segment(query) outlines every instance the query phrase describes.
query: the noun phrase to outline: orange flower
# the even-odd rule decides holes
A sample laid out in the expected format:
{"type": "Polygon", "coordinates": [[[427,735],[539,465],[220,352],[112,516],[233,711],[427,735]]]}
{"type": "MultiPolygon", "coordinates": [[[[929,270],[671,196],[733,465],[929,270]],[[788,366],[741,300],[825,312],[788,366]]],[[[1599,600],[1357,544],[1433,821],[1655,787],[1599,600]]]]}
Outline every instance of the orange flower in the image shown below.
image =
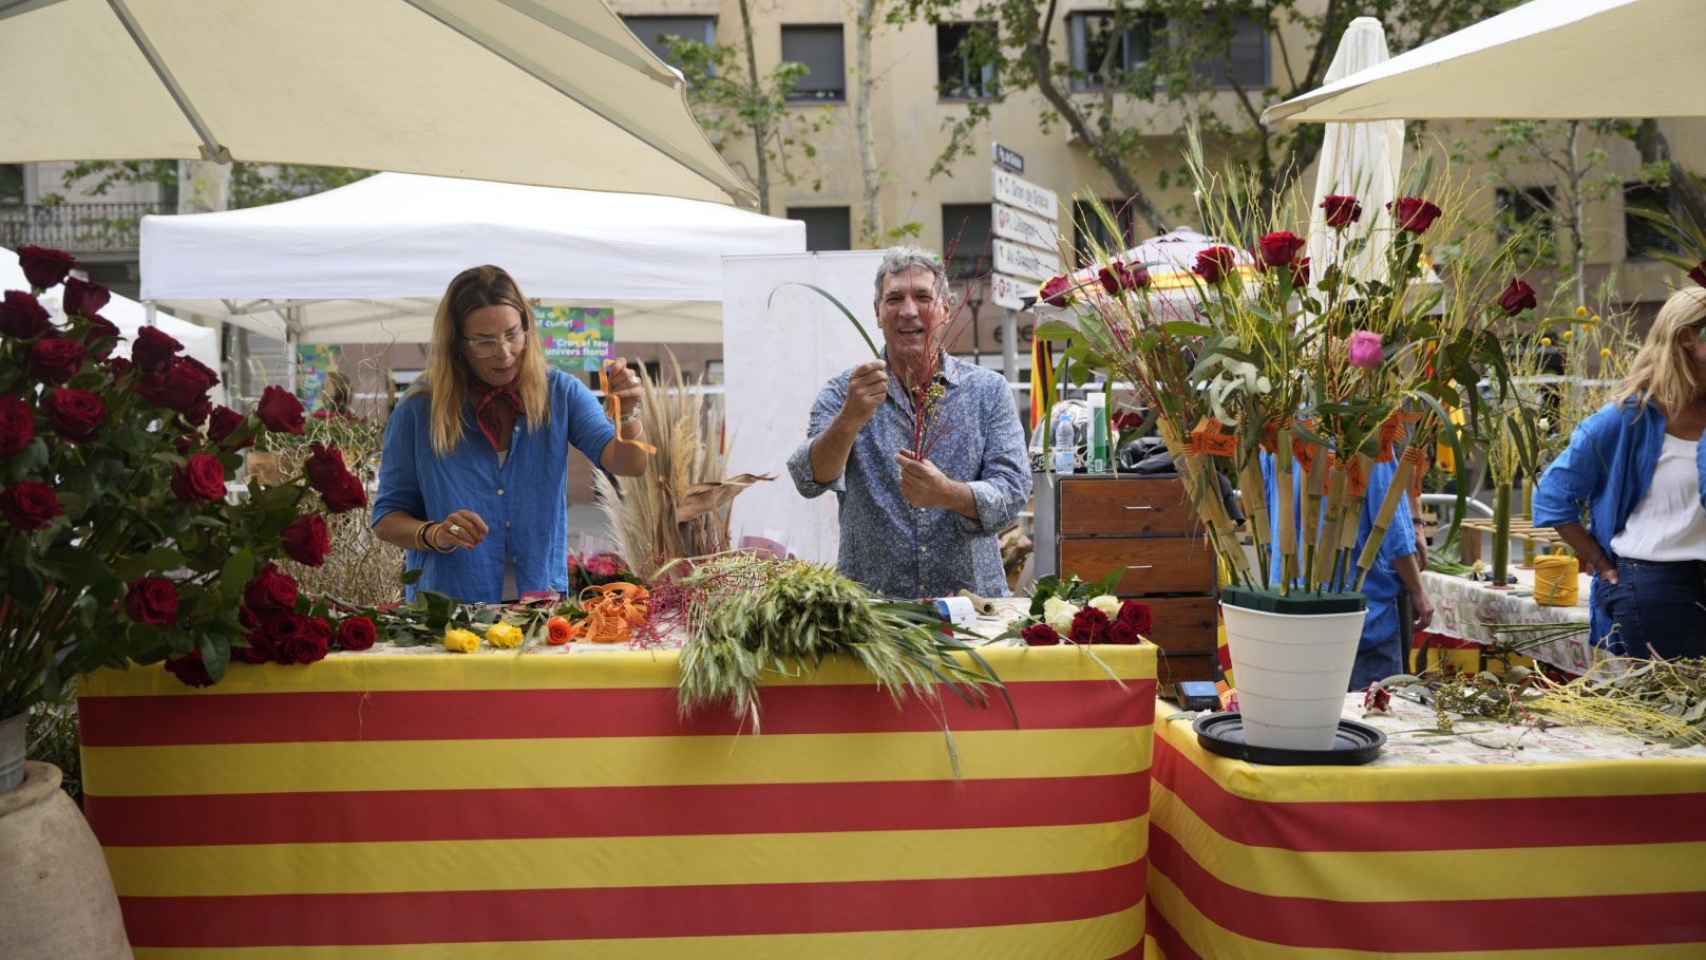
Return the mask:
{"type": "Polygon", "coordinates": [[[555,646],[566,644],[572,640],[576,631],[567,619],[561,616],[554,616],[548,620],[547,626],[548,630],[547,644],[555,646]]]}

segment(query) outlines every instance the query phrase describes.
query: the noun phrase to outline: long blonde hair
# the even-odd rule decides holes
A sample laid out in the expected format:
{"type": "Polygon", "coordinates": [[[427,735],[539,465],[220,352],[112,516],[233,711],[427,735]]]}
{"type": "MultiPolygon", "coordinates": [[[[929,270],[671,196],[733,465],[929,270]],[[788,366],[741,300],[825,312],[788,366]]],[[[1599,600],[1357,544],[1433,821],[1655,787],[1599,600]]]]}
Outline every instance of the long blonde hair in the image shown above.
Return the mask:
{"type": "Polygon", "coordinates": [[[511,276],[499,266],[483,265],[464,270],[451,281],[436,310],[427,383],[416,388],[417,392],[430,392],[431,443],[436,454],[444,457],[454,452],[463,438],[463,411],[470,392],[470,378],[476,377],[463,353],[462,326],[469,314],[486,306],[507,305],[519,312],[526,339],[515,384],[529,429],[536,430],[549,422],[550,413],[546,363],[530,305],[511,276]]]}
{"type": "Polygon", "coordinates": [[[1693,329],[1698,336],[1706,322],[1706,288],[1692,286],[1677,290],[1666,300],[1622,382],[1611,398],[1618,403],[1633,399],[1642,404],[1657,403],[1668,416],[1673,416],[1690,405],[1702,391],[1693,360],[1679,343],[1683,331],[1693,329]]]}

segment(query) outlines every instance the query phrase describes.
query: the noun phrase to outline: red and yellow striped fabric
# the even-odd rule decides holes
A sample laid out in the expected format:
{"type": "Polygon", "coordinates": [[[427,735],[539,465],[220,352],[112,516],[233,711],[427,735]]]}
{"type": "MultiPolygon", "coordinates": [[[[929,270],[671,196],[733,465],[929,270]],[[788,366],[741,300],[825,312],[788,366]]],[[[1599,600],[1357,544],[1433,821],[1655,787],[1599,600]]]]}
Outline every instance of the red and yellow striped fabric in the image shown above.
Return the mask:
{"type": "Polygon", "coordinates": [[[1153,778],[1149,931],[1153,954],[1172,959],[1277,960],[1564,958],[1667,960],[1706,955],[1706,761],[1677,759],[1538,764],[1336,767],[1259,767],[1209,754],[1200,748],[1189,723],[1162,721],[1157,729],[1153,778]]]}
{"type": "Polygon", "coordinates": [[[106,851],[138,960],[511,957],[1136,957],[1143,941],[1155,663],[1151,646],[1095,648],[1108,671],[1075,648],[991,649],[987,655],[1017,703],[1018,727],[997,697],[987,710],[942,698],[962,776],[954,777],[938,711],[912,700],[898,707],[855,665],[837,664],[765,687],[762,735],[744,731],[725,713],[677,718],[675,653],[611,652],[565,655],[338,655],[306,668],[234,666],[221,686],[191,691],[157,669],[101,672],[84,680],[81,702],[87,816],[106,851]]]}

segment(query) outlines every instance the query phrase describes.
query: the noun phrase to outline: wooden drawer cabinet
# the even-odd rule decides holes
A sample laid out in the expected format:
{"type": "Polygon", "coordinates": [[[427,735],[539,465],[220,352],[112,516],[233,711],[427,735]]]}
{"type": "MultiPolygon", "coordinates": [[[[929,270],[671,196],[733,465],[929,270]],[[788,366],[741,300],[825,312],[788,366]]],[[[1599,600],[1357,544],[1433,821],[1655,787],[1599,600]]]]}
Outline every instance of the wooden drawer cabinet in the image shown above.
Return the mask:
{"type": "Polygon", "coordinates": [[[1187,679],[1212,679],[1216,675],[1218,614],[1216,561],[1187,498],[1181,481],[1172,477],[1038,476],[1038,574],[1075,575],[1091,583],[1120,570],[1115,592],[1119,597],[1141,599],[1151,606],[1154,623],[1150,639],[1162,649],[1158,672],[1163,683],[1187,679]]]}

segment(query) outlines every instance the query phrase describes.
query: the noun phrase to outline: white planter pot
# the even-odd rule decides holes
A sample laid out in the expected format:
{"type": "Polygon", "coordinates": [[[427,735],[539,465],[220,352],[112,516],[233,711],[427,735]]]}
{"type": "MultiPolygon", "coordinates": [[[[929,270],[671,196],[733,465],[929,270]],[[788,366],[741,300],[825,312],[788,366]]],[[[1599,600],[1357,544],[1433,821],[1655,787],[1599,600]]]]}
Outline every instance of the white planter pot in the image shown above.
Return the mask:
{"type": "Polygon", "coordinates": [[[1333,746],[1367,611],[1362,609],[1314,614],[1270,612],[1222,602],[1222,608],[1246,740],[1250,745],[1283,749],[1326,750],[1333,746]]]}

